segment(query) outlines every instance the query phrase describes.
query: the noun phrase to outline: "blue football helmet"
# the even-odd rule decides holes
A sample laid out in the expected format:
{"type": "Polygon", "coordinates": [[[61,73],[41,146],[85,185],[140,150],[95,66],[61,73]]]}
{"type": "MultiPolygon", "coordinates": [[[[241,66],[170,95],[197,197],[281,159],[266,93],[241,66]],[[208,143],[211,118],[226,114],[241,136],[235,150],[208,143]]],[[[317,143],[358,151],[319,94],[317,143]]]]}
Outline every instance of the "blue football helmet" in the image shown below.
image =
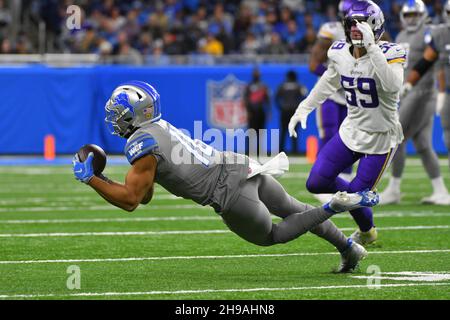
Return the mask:
{"type": "Polygon", "coordinates": [[[346,14],[344,20],[344,26],[347,42],[357,47],[364,47],[363,40],[361,39],[356,40],[351,38],[351,30],[352,26],[356,23],[355,20],[361,22],[365,21],[369,24],[373,32],[375,37],[375,41],[378,42],[382,36],[385,30],[385,20],[384,15],[382,11],[379,6],[372,1],[368,0],[362,0],[358,1],[354,1],[349,9],[346,14]]]}
{"type": "Polygon", "coordinates": [[[417,31],[425,22],[428,17],[428,12],[427,8],[422,0],[408,0],[402,7],[400,14],[400,19],[405,29],[411,32],[417,31]]]}
{"type": "Polygon", "coordinates": [[[447,25],[450,25],[450,0],[447,0],[445,3],[443,11],[443,15],[444,21],[447,25]]]}
{"type": "Polygon", "coordinates": [[[114,90],[110,98],[107,102],[105,107],[106,115],[105,121],[110,129],[112,134],[127,138],[138,128],[144,125],[157,121],[161,118],[160,95],[150,84],[139,81],[130,81],[121,85],[114,90]]]}

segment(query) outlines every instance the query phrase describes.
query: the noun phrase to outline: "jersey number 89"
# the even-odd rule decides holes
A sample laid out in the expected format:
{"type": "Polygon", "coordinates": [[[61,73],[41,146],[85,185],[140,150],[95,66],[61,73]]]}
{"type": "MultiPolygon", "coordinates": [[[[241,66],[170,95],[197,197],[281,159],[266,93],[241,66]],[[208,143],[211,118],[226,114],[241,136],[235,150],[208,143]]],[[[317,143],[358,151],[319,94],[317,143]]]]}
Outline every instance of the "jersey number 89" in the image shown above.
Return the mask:
{"type": "Polygon", "coordinates": [[[343,88],[346,92],[346,100],[348,104],[355,107],[370,108],[377,108],[379,105],[378,92],[377,94],[376,84],[375,80],[370,78],[356,78],[341,76],[341,84],[343,88]]]}

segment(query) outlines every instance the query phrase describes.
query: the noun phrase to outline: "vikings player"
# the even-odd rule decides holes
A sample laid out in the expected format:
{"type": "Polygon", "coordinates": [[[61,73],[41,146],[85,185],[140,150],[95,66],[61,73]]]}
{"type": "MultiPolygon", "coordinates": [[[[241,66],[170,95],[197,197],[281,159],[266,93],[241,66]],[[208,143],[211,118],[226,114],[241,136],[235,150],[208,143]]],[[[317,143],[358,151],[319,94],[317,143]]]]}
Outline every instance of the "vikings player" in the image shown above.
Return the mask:
{"type": "Polygon", "coordinates": [[[154,182],[158,183],[173,194],[192,200],[202,205],[211,205],[231,230],[244,239],[257,245],[266,246],[288,242],[309,231],[325,239],[335,246],[341,254],[341,263],[338,272],[352,271],[367,254],[363,247],[349,239],[328,219],[336,213],[363,206],[372,206],[378,203],[378,195],[369,191],[357,193],[337,193],[329,203],[322,207],[316,208],[298,201],[289,195],[271,175],[255,174],[261,167],[245,156],[229,152],[220,152],[198,140],[193,140],[178,129],[161,119],[160,97],[157,91],[149,84],[137,81],[130,81],[115,89],[106,105],[106,121],[111,125],[112,133],[127,139],[125,154],[132,167],[125,177],[125,184],[114,182],[104,177],[94,176],[92,165],[93,153],[89,155],[86,161],[80,162],[76,155],[73,161],[75,178],[89,185],[111,204],[128,211],[134,211],[140,203],[147,204],[152,200],[154,182]],[[284,219],[280,223],[274,224],[271,218],[271,213],[284,219]]]}
{"type": "MultiPolygon", "coordinates": [[[[397,147],[404,140],[398,113],[399,94],[403,81],[403,65],[406,61],[406,52],[402,47],[394,43],[380,41],[384,28],[385,20],[381,9],[373,1],[355,1],[345,16],[344,25],[347,40],[335,42],[328,52],[329,65],[327,69],[307,98],[299,104],[298,108],[289,125],[289,131],[292,136],[296,136],[295,127],[300,121],[302,128],[306,128],[307,116],[342,86],[346,92],[348,115],[342,124],[339,131],[322,149],[312,169],[306,184],[308,190],[313,193],[332,193],[339,191],[355,192],[368,188],[375,189],[383,174],[389,165],[397,147]],[[340,172],[359,160],[359,164],[356,176],[350,183],[338,177],[340,172]]],[[[359,228],[351,237],[360,244],[369,244],[376,240],[377,234],[373,221],[372,210],[367,207],[350,211],[359,228]]]]}
{"type": "MultiPolygon", "coordinates": [[[[337,133],[342,122],[347,115],[347,110],[346,106],[345,93],[343,89],[339,89],[336,93],[332,95],[321,105],[317,108],[316,117],[317,126],[319,130],[319,136],[320,140],[319,147],[320,149],[337,133]]],[[[317,40],[312,49],[310,57],[309,66],[310,71],[318,76],[322,76],[327,69],[326,64],[328,59],[326,54],[334,41],[345,39],[345,32],[341,21],[328,22],[323,25],[319,31],[317,40]]],[[[355,0],[342,0],[339,4],[339,16],[342,21],[345,16],[345,14],[355,0]]],[[[341,173],[340,177],[346,180],[351,180],[351,165],[341,173]]],[[[316,197],[322,202],[327,202],[332,195],[317,194],[316,197]]]]}
{"type": "Polygon", "coordinates": [[[437,97],[436,110],[437,114],[440,115],[446,144],[449,154],[449,165],[450,163],[450,104],[448,99],[450,90],[450,14],[450,0],[445,3],[443,12],[445,23],[434,27],[426,39],[427,45],[423,53],[422,59],[416,63],[407,78],[403,90],[405,96],[416,84],[420,83],[421,78],[425,77],[434,64],[437,62],[438,74],[439,92],[437,97]]]}
{"type": "MultiPolygon", "coordinates": [[[[433,188],[433,194],[429,197],[422,199],[423,203],[442,205],[450,205],[450,199],[447,188],[441,175],[438,158],[432,146],[432,134],[434,115],[436,103],[433,72],[428,72],[417,82],[415,90],[401,99],[400,111],[400,119],[405,137],[405,141],[400,145],[393,160],[392,167],[392,176],[386,189],[380,196],[381,204],[399,203],[401,199],[400,186],[402,174],[405,166],[406,156],[406,139],[412,139],[416,149],[421,158],[424,167],[430,178],[433,188]]],[[[425,41],[429,41],[430,34],[432,26],[425,23],[428,17],[427,8],[422,0],[410,0],[402,6],[400,17],[405,29],[396,37],[396,42],[403,46],[408,53],[407,66],[404,73],[405,77],[421,59],[427,45],[425,41]]]]}

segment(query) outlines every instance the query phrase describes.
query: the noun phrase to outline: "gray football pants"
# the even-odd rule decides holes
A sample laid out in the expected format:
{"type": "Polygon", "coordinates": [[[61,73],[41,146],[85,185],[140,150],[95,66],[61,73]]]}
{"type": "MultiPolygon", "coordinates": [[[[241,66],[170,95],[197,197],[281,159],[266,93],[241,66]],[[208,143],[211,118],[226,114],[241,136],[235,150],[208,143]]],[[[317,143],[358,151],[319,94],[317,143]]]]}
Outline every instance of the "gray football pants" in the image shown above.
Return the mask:
{"type": "Polygon", "coordinates": [[[444,133],[444,138],[446,145],[448,153],[449,161],[449,167],[450,165],[450,94],[446,94],[446,100],[444,108],[442,111],[440,118],[441,118],[441,123],[444,133]]]}
{"type": "Polygon", "coordinates": [[[432,146],[432,134],[435,108],[436,104],[436,98],[434,92],[430,90],[425,91],[419,89],[412,92],[402,100],[399,111],[400,115],[400,121],[402,125],[405,139],[399,146],[392,163],[392,175],[397,178],[401,177],[404,170],[406,159],[406,145],[408,140],[412,138],[417,153],[420,155],[422,163],[430,179],[440,177],[440,171],[438,157],[432,146]]]}
{"type": "Polygon", "coordinates": [[[300,202],[288,194],[277,180],[271,176],[265,175],[257,175],[244,183],[237,201],[226,211],[222,213],[223,220],[230,230],[249,242],[262,246],[268,246],[287,242],[295,239],[309,231],[327,240],[341,252],[347,248],[347,238],[329,219],[333,214],[326,211],[321,207],[317,208],[300,202]],[[276,224],[272,222],[271,213],[284,219],[276,224]]]}

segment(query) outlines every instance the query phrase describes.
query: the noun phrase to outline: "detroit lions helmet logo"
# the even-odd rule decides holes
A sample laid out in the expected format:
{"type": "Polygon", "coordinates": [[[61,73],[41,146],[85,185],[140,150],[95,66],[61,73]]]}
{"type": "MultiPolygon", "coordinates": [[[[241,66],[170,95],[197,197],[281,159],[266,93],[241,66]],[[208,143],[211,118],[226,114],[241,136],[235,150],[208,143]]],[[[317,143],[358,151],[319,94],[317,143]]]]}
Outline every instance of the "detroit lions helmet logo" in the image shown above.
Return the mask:
{"type": "Polygon", "coordinates": [[[126,108],[128,108],[128,110],[134,114],[134,110],[132,105],[130,104],[129,99],[129,98],[126,92],[120,92],[114,99],[114,106],[118,106],[120,105],[126,108]]]}

